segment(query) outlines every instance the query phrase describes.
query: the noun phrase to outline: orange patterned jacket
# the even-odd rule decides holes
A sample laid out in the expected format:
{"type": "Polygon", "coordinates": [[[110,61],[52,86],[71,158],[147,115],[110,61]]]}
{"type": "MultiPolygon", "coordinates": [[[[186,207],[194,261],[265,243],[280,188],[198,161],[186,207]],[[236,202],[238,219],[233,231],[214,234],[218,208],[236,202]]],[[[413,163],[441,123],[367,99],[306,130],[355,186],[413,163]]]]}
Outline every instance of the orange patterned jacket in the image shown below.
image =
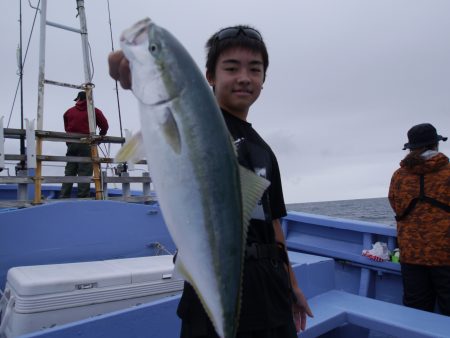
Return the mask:
{"type": "MultiPolygon", "coordinates": [[[[400,262],[405,263],[432,266],[450,266],[450,213],[429,203],[419,200],[409,214],[397,222],[397,237],[400,250],[400,262]]],[[[389,201],[396,215],[400,215],[406,210],[412,199],[418,197],[420,192],[420,174],[424,175],[424,194],[446,205],[450,205],[450,166],[448,157],[441,153],[429,151],[421,155],[429,155],[413,164],[408,160],[408,156],[400,162],[400,168],[393,174],[389,190],[389,201]]]]}

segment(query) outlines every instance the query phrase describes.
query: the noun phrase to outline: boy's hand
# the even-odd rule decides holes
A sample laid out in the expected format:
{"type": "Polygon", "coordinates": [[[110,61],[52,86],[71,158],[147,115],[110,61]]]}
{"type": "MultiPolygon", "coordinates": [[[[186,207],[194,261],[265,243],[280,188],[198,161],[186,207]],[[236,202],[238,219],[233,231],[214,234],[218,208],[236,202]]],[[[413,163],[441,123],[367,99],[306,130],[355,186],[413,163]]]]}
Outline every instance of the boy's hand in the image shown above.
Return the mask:
{"type": "Polygon", "coordinates": [[[121,86],[125,89],[131,89],[132,82],[131,81],[131,74],[130,70],[129,63],[124,54],[121,50],[114,52],[110,53],[108,57],[109,69],[109,73],[112,78],[120,82],[121,86]]]}
{"type": "Polygon", "coordinates": [[[305,330],[307,317],[305,316],[314,317],[311,310],[305,297],[302,292],[297,286],[293,289],[296,299],[296,303],[293,304],[293,317],[297,332],[301,332],[301,331],[305,330]]]}

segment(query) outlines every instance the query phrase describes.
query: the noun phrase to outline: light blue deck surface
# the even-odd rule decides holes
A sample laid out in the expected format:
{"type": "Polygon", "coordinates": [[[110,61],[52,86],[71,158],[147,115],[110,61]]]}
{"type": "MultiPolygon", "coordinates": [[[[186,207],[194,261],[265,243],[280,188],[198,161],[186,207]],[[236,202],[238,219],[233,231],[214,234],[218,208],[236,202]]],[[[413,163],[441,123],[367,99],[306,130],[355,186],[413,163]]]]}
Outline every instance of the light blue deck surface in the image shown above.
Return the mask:
{"type": "Polygon", "coordinates": [[[358,327],[370,329],[396,337],[414,338],[435,337],[450,337],[450,317],[416,310],[402,306],[355,295],[345,292],[336,290],[332,290],[309,299],[309,304],[315,313],[315,317],[308,320],[308,329],[299,336],[305,338],[310,338],[319,336],[347,324],[351,324],[358,327]]]}
{"type": "MultiPolygon", "coordinates": [[[[401,285],[399,266],[391,262],[376,263],[361,255],[362,249],[370,249],[374,241],[386,241],[391,249],[396,246],[396,228],[371,223],[350,221],[298,213],[290,213],[282,222],[289,249],[296,252],[289,252],[300,285],[310,302],[315,318],[308,320],[308,329],[299,337],[315,337],[320,334],[330,337],[364,337],[370,329],[400,337],[450,337],[450,318],[406,308],[395,304],[401,303],[401,285]]],[[[0,213],[0,287],[3,289],[7,270],[13,266],[60,263],[153,255],[159,250],[151,243],[159,243],[172,252],[174,247],[158,208],[151,206],[108,201],[62,201],[20,210],[9,210],[0,213]]],[[[22,337],[62,337],[102,337],[115,338],[152,337],[159,338],[178,337],[180,323],[175,313],[179,296],[170,298],[82,321],[27,335],[22,337]]]]}
{"type": "MultiPolygon", "coordinates": [[[[413,338],[432,337],[450,337],[450,318],[443,316],[410,309],[402,306],[355,295],[334,289],[334,263],[332,259],[296,253],[290,253],[296,275],[315,315],[315,318],[308,318],[307,330],[301,333],[300,337],[309,338],[328,333],[328,337],[354,337],[354,331],[369,334],[369,330],[358,331],[358,328],[365,328],[397,337],[409,337],[413,338]],[[329,335],[334,329],[338,333],[329,335]]],[[[180,296],[175,296],[151,303],[81,321],[35,333],[21,336],[21,338],[54,338],[58,337],[71,338],[81,337],[86,338],[102,337],[115,338],[140,338],[149,337],[158,338],[179,337],[180,322],[175,313],[180,296]]]]}
{"type": "MultiPolygon", "coordinates": [[[[176,315],[176,309],[179,300],[179,296],[169,297],[169,298],[133,308],[112,313],[85,320],[36,333],[21,336],[21,338],[30,337],[51,338],[61,337],[68,338],[74,337],[92,338],[96,337],[121,338],[142,338],[146,337],[159,338],[179,337],[180,321],[176,315]]],[[[320,294],[329,289],[333,286],[333,261],[332,259],[296,253],[292,253],[291,257],[295,263],[295,270],[300,283],[305,286],[304,288],[305,294],[320,294]]]]}

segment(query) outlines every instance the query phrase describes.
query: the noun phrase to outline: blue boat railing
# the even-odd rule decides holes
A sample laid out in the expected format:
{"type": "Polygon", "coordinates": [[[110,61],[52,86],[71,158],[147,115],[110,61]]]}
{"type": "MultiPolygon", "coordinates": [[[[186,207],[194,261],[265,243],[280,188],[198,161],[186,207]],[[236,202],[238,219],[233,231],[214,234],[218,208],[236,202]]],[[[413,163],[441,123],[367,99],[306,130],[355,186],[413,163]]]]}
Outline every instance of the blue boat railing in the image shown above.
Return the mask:
{"type": "Polygon", "coordinates": [[[333,258],[335,262],[335,275],[337,288],[358,295],[382,300],[397,304],[401,304],[402,287],[400,271],[400,265],[389,261],[379,262],[370,259],[362,254],[363,249],[370,249],[375,242],[385,242],[391,252],[397,246],[396,235],[396,228],[393,226],[361,221],[350,220],[325,216],[290,211],[287,216],[283,218],[282,225],[286,240],[286,244],[289,250],[333,258]]]}
{"type": "MultiPolygon", "coordinates": [[[[445,337],[450,321],[448,317],[405,308],[401,304],[402,287],[399,264],[390,262],[375,262],[362,255],[362,249],[369,249],[377,241],[386,242],[391,250],[396,247],[396,229],[392,226],[320,216],[290,211],[282,222],[290,255],[300,286],[313,306],[317,317],[309,321],[309,329],[303,333],[303,337],[314,337],[318,334],[334,332],[333,337],[364,336],[374,330],[385,333],[384,337],[406,334],[410,337],[445,337]],[[357,312],[366,307],[371,307],[370,311],[357,312]],[[421,327],[422,322],[433,323],[421,327]]],[[[62,201],[56,203],[0,213],[0,282],[4,285],[7,270],[12,266],[59,263],[155,255],[155,248],[162,246],[170,251],[175,250],[157,205],[134,204],[109,201],[62,201]],[[17,240],[18,233],[23,235],[17,240]]],[[[29,334],[23,337],[62,337],[81,336],[87,338],[99,336],[122,337],[132,333],[133,337],[170,337],[178,335],[180,322],[176,316],[178,296],[138,306],[29,334]]]]}
{"type": "Polygon", "coordinates": [[[394,272],[400,271],[399,264],[388,262],[377,262],[369,259],[361,254],[363,249],[372,249],[372,245],[377,242],[382,242],[386,243],[389,250],[392,251],[397,247],[397,236],[396,227],[388,225],[330,217],[290,211],[287,216],[283,218],[282,225],[288,247],[294,249],[342,260],[386,270],[394,272]]]}

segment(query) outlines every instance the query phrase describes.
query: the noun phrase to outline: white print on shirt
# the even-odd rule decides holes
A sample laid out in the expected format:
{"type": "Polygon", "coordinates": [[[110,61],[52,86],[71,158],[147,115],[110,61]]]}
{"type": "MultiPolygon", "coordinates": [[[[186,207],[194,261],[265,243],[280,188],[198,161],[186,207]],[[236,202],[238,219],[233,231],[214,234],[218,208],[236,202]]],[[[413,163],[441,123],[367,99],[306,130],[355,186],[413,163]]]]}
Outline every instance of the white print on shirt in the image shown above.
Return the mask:
{"type": "Polygon", "coordinates": [[[266,174],[267,174],[265,166],[264,168],[255,168],[255,173],[259,176],[265,178],[266,178],[266,174]]]}

